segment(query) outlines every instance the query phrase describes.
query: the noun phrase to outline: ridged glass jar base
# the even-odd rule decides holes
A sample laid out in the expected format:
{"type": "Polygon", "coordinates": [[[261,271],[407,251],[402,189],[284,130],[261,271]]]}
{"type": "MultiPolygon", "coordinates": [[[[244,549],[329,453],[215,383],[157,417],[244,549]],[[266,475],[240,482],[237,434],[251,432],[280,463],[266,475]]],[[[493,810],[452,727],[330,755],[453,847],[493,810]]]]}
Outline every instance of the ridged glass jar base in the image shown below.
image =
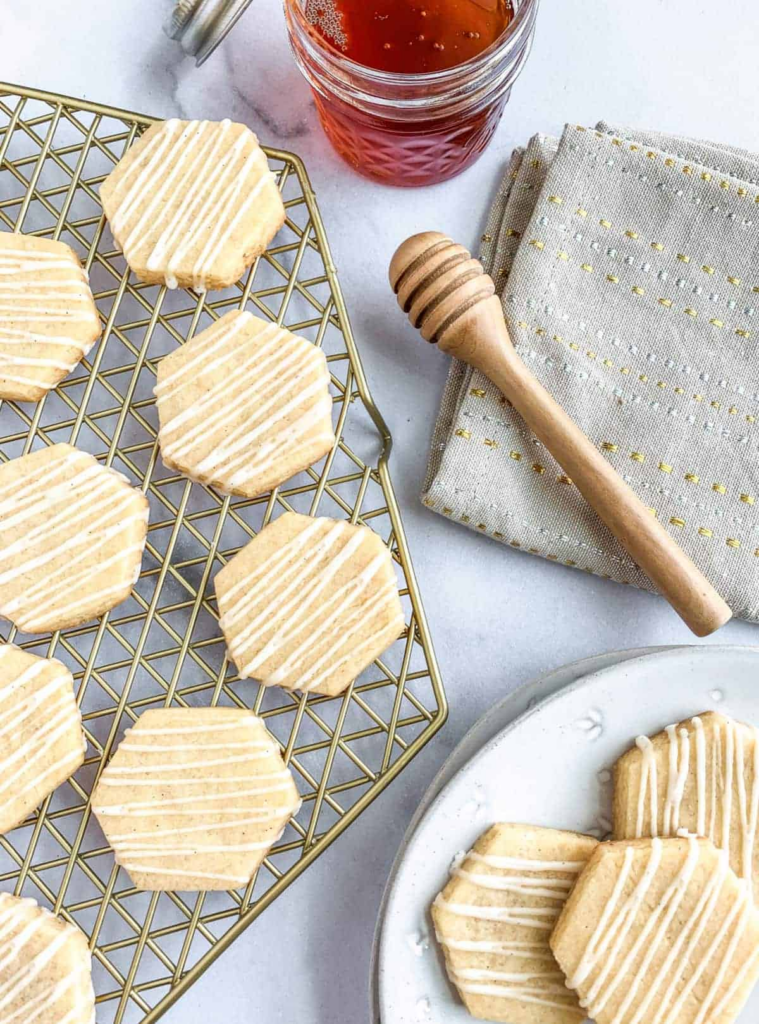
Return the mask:
{"type": "Polygon", "coordinates": [[[334,98],[324,98],[317,93],[315,97],[318,114],[324,131],[338,154],[359,174],[384,184],[403,187],[415,187],[439,183],[460,174],[477,160],[489,143],[501,118],[509,94],[500,98],[463,123],[437,120],[406,125],[401,122],[358,114],[354,109],[334,98]]]}

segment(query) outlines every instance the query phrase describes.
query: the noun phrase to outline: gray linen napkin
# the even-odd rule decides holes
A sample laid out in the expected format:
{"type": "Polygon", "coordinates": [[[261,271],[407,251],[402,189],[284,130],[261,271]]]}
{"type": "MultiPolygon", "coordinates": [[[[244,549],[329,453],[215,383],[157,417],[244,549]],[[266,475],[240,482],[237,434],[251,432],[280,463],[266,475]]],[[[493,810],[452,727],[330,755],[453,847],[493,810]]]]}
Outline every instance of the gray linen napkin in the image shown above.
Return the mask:
{"type": "MultiPolygon", "coordinates": [[[[539,135],[514,152],[482,238],[481,259],[497,284],[514,344],[531,369],[708,576],[739,617],[759,620],[759,155],[707,142],[599,124],[596,130],[567,125],[560,140],[539,135]]],[[[443,396],[422,496],[425,505],[501,542],[618,581],[651,590],[651,584],[580,496],[555,462],[484,375],[454,361],[443,396]]]]}

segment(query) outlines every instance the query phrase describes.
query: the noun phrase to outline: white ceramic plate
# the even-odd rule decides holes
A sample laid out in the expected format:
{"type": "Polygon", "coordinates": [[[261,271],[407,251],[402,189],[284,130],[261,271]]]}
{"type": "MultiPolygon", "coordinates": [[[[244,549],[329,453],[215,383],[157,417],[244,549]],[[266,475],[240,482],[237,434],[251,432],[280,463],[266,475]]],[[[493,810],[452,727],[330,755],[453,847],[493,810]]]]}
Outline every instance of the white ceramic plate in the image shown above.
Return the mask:
{"type": "MultiPolygon", "coordinates": [[[[448,984],[430,927],[428,906],[446,880],[451,861],[457,853],[468,848],[493,821],[518,821],[603,834],[608,831],[611,799],[608,770],[637,734],[658,732],[663,726],[707,710],[720,709],[746,721],[759,723],[759,653],[756,649],[707,646],[675,649],[649,655],[593,673],[527,711],[494,738],[458,772],[428,810],[411,839],[387,900],[379,951],[378,980],[382,1024],[471,1024],[471,1020],[448,984]]],[[[740,1024],[759,1020],[759,994],[757,990],[741,1016],[740,1024]]]]}
{"type": "Polygon", "coordinates": [[[651,653],[672,649],[668,647],[650,647],[611,652],[583,659],[560,667],[517,688],[490,708],[467,732],[448,757],[430,784],[412,817],[398,851],[386,883],[375,929],[371,955],[369,997],[371,1022],[381,1024],[378,982],[378,957],[382,930],[388,898],[394,887],[397,873],[402,869],[406,850],[421,819],[432,802],[458,771],[492,739],[528,709],[567,686],[590,674],[619,663],[651,653]]]}

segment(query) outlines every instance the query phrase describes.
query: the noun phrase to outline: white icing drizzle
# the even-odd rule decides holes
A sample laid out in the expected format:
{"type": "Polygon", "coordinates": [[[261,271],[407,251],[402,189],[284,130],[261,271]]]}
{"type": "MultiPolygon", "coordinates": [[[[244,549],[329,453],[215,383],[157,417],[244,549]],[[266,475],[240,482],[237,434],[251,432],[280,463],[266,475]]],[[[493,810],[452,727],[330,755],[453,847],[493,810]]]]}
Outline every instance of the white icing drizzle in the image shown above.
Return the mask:
{"type": "Polygon", "coordinates": [[[451,978],[461,991],[482,995],[513,999],[520,1002],[547,1006],[564,1010],[574,1010],[580,1017],[584,1016],[583,1011],[572,1006],[567,1001],[568,994],[561,971],[508,972],[489,969],[465,968],[451,971],[451,978]]]}
{"type": "Polygon", "coordinates": [[[223,881],[236,887],[246,884],[249,880],[247,875],[239,875],[224,873],[195,870],[180,869],[172,865],[170,868],[160,868],[131,861],[128,866],[124,865],[129,870],[148,875],[169,875],[173,876],[199,878],[223,881]]]}
{"type": "Polygon", "coordinates": [[[126,741],[121,744],[124,750],[139,752],[152,753],[179,751],[187,751],[245,749],[257,748],[262,749],[269,753],[273,752],[272,744],[268,742],[233,742],[213,744],[202,743],[198,744],[178,744],[174,745],[166,744],[140,744],[126,741]]]}
{"type": "Polygon", "coordinates": [[[463,993],[513,1000],[516,1004],[533,1004],[574,1012],[580,1020],[584,1015],[572,993],[568,990],[547,941],[579,872],[586,863],[580,860],[541,860],[537,858],[502,856],[471,851],[462,859],[456,859],[450,875],[486,893],[499,893],[497,905],[479,900],[464,902],[438,895],[434,908],[474,922],[474,937],[463,938],[447,935],[436,918],[436,936],[446,951],[446,963],[451,981],[463,993]],[[528,941],[514,938],[521,933],[530,937],[528,941]]]}
{"type": "Polygon", "coordinates": [[[733,867],[738,875],[753,884],[752,878],[757,829],[759,825],[759,729],[746,727],[725,716],[715,719],[707,729],[702,719],[697,716],[690,720],[691,730],[671,725],[665,731],[668,738],[665,799],[660,807],[656,757],[652,741],[646,737],[638,737],[636,744],[641,754],[635,837],[677,835],[683,824],[727,851],[731,852],[731,833],[736,830],[739,837],[738,851],[733,853],[733,867]],[[686,793],[690,803],[695,805],[694,818],[684,823],[680,818],[686,793]],[[746,748],[746,729],[750,729],[752,743],[750,753],[746,748]]]}
{"type": "Polygon", "coordinates": [[[222,626],[228,646],[242,676],[258,677],[267,685],[282,685],[308,692],[316,688],[348,662],[395,640],[402,627],[402,613],[398,602],[396,581],[387,577],[387,553],[381,550],[359,572],[345,572],[371,535],[362,529],[327,519],[304,519],[300,532],[226,591],[219,593],[222,626]],[[346,581],[335,586],[338,577],[346,581]],[[389,610],[396,610],[387,622],[389,610]]]}
{"type": "Polygon", "coordinates": [[[99,321],[85,273],[69,248],[61,243],[59,252],[17,248],[9,239],[16,240],[18,236],[0,233],[0,381],[48,390],[73,369],[89,351],[100,332],[99,321]]]}
{"type": "Polygon", "coordinates": [[[438,896],[435,901],[435,906],[454,914],[479,920],[496,921],[551,932],[560,913],[560,909],[554,908],[495,907],[473,904],[463,904],[446,901],[442,897],[438,896]]]}
{"type": "Polygon", "coordinates": [[[111,208],[111,227],[130,265],[144,262],[150,272],[163,273],[167,287],[177,287],[178,276],[190,276],[197,291],[205,291],[208,279],[216,275],[220,254],[253,204],[269,189],[268,200],[276,202],[276,185],[265,156],[252,135],[246,131],[231,141],[231,121],[169,121],[165,122],[152,136],[129,156],[130,163],[115,181],[106,206],[111,208]],[[163,178],[160,171],[168,166],[168,172],[163,178]]]}
{"type": "MultiPolygon", "coordinates": [[[[142,779],[138,778],[116,779],[109,774],[104,774],[98,784],[103,786],[150,787],[156,786],[153,778],[142,779]]],[[[161,789],[174,785],[208,785],[209,779],[205,776],[199,776],[193,777],[183,776],[175,779],[165,778],[160,779],[161,789]]],[[[223,776],[223,782],[249,782],[251,778],[250,774],[223,776]]]]}
{"type": "Polygon", "coordinates": [[[279,749],[259,718],[241,711],[230,717],[225,709],[151,712],[147,723],[132,727],[100,779],[92,803],[120,866],[139,875],[205,879],[211,889],[218,882],[240,885],[248,880],[300,804],[291,774],[282,764],[279,749]],[[126,785],[126,801],[113,788],[126,785]],[[205,742],[226,735],[229,742],[205,742]],[[187,863],[199,858],[197,871],[187,863]]]}
{"type": "MultiPolygon", "coordinates": [[[[286,768],[281,771],[270,773],[257,773],[255,777],[257,781],[272,779],[278,780],[271,785],[231,790],[227,792],[211,792],[203,794],[111,805],[99,809],[99,815],[149,816],[155,813],[156,807],[175,807],[179,804],[179,808],[166,812],[172,815],[189,815],[218,814],[217,808],[183,810],[184,805],[208,802],[223,802],[234,797],[257,796],[292,788],[292,776],[286,768]]],[[[247,813],[248,807],[238,808],[225,803],[225,812],[230,813],[247,813]]]]}
{"type": "MultiPolygon", "coordinates": [[[[204,725],[203,731],[205,735],[228,730],[238,730],[245,727],[254,728],[258,727],[258,720],[253,714],[242,717],[238,720],[215,722],[204,725]]],[[[140,736],[154,735],[158,736],[173,735],[197,735],[197,726],[164,727],[156,728],[145,727],[141,725],[139,731],[140,736]]],[[[125,732],[125,738],[132,730],[131,728],[125,732]]]]}
{"type": "Polygon", "coordinates": [[[254,496],[321,457],[335,443],[331,419],[332,402],[328,392],[329,374],[323,354],[310,343],[272,324],[265,324],[247,312],[233,311],[168,358],[164,366],[180,365],[165,375],[161,368],[155,390],[160,418],[159,440],[164,458],[194,479],[227,490],[239,490],[254,496]],[[200,379],[209,385],[181,407],[176,404],[177,396],[190,385],[197,386],[200,379]],[[226,367],[234,360],[234,370],[226,367]]]}
{"type": "MultiPolygon", "coordinates": [[[[466,856],[467,860],[497,868],[541,872],[551,871],[578,874],[585,866],[586,861],[548,861],[491,855],[482,855],[471,850],[466,856]]],[[[551,878],[552,882],[557,880],[551,878]]]]}
{"type": "MultiPolygon", "coordinates": [[[[247,818],[225,822],[221,822],[212,826],[215,831],[223,831],[258,822],[278,814],[280,808],[276,807],[250,807],[246,808],[247,818]]],[[[194,825],[166,828],[152,828],[149,834],[151,839],[169,835],[188,835],[194,833],[206,833],[209,827],[206,823],[194,825]]],[[[126,833],[114,833],[109,831],[109,840],[115,845],[120,843],[125,844],[124,848],[135,846],[143,849],[162,848],[161,844],[134,844],[135,835],[133,831],[126,833]]],[[[254,848],[263,848],[269,844],[265,842],[261,844],[255,844],[254,848]]],[[[225,807],[224,814],[228,813],[225,807]]]]}
{"type": "Polygon", "coordinates": [[[721,850],[715,866],[686,917],[681,909],[699,865],[700,852],[697,837],[688,834],[684,857],[676,874],[656,899],[652,893],[663,858],[663,840],[654,838],[642,873],[637,882],[631,882],[636,849],[628,847],[612,893],[567,985],[574,990],[584,986],[582,1003],[591,1017],[598,1017],[622,985],[624,994],[607,1020],[612,1024],[676,1024],[683,1004],[708,966],[715,967],[712,982],[692,1024],[703,1024],[716,1018],[706,1014],[724,984],[726,973],[754,908],[744,882],[714,938],[704,950],[701,940],[720,898],[728,870],[727,854],[721,850]],[[668,941],[672,943],[652,977],[651,964],[668,941]],[[636,998],[643,996],[633,1014],[629,1011],[636,998]],[[672,942],[673,922],[678,925],[672,942]],[[716,955],[728,935],[721,953],[716,955]]]}
{"type": "Polygon", "coordinates": [[[90,978],[89,957],[73,963],[68,955],[51,969],[59,954],[77,931],[73,926],[55,921],[52,915],[40,909],[33,900],[16,898],[2,892],[0,896],[0,938],[3,944],[0,959],[0,1021],[4,1024],[33,1024],[36,1020],[44,1024],[78,1024],[86,1019],[94,1021],[94,995],[90,978]]]}
{"type": "MultiPolygon", "coordinates": [[[[550,999],[535,993],[540,992],[551,991],[544,986],[537,988],[532,988],[524,984],[518,985],[498,985],[476,984],[465,982],[457,982],[454,977],[454,982],[461,991],[479,995],[506,998],[510,998],[520,1003],[538,1004],[577,1013],[578,1018],[584,1018],[584,1011],[575,1009],[570,1003],[564,1002],[559,999],[550,999]]],[[[559,995],[558,986],[556,990],[559,995]]]]}
{"type": "MultiPolygon", "coordinates": [[[[73,623],[89,610],[94,614],[108,609],[131,586],[145,543],[148,508],[144,496],[126,483],[124,476],[101,466],[89,455],[65,445],[57,445],[44,452],[25,457],[38,463],[25,479],[14,474],[15,483],[0,487],[0,530],[3,540],[0,550],[0,612],[27,632],[43,632],[60,619],[73,623]],[[122,537],[125,542],[117,547],[115,541],[122,537]],[[46,462],[40,461],[39,454],[45,454],[46,462]]],[[[0,480],[16,466],[15,461],[0,468],[0,480]]]]}
{"type": "Polygon", "coordinates": [[[484,874],[476,874],[460,868],[454,870],[453,874],[481,887],[490,889],[546,898],[565,900],[573,884],[571,880],[549,879],[538,882],[528,876],[509,876],[503,877],[484,874]]]}
{"type": "MultiPolygon", "coordinates": [[[[37,659],[0,687],[0,816],[5,830],[16,825],[34,806],[34,794],[38,800],[46,794],[45,785],[49,777],[60,782],[82,763],[85,746],[79,711],[75,702],[68,674],[61,671],[61,666],[44,659],[37,659]],[[53,671],[52,678],[35,682],[43,673],[53,671]],[[52,751],[53,761],[48,763],[52,751]],[[30,798],[24,798],[31,791],[30,798]]],[[[22,654],[15,645],[4,645],[0,650],[3,656],[15,652],[17,656],[22,654]]]]}
{"type": "Polygon", "coordinates": [[[445,937],[437,931],[436,938],[440,944],[453,950],[465,952],[506,954],[519,958],[553,961],[554,959],[552,954],[545,944],[513,941],[466,940],[445,937]]]}
{"type": "Polygon", "coordinates": [[[148,769],[158,785],[162,784],[163,780],[154,776],[157,771],[184,771],[195,768],[200,764],[205,768],[244,762],[269,757],[279,752],[277,745],[270,744],[257,751],[244,755],[223,758],[195,760],[180,763],[172,762],[157,764],[144,764],[125,766],[109,766],[110,775],[124,775],[129,774],[144,775],[148,769]]]}

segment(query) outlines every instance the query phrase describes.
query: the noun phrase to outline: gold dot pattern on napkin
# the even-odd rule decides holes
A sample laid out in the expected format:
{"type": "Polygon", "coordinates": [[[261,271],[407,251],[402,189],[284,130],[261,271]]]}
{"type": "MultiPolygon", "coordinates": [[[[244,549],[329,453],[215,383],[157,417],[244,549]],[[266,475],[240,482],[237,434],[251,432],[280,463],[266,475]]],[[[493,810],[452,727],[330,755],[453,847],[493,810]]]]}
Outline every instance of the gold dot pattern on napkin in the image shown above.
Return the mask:
{"type": "MultiPolygon", "coordinates": [[[[754,367],[759,309],[755,260],[759,158],[743,152],[654,133],[583,129],[569,124],[560,140],[536,135],[523,153],[517,150],[498,195],[482,242],[482,260],[496,282],[513,342],[524,361],[721,592],[737,616],[759,621],[759,520],[756,515],[759,394],[754,367]]],[[[617,581],[651,589],[651,584],[583,500],[570,480],[483,375],[454,363],[435,430],[423,495],[425,506],[506,544],[617,581]]]]}

